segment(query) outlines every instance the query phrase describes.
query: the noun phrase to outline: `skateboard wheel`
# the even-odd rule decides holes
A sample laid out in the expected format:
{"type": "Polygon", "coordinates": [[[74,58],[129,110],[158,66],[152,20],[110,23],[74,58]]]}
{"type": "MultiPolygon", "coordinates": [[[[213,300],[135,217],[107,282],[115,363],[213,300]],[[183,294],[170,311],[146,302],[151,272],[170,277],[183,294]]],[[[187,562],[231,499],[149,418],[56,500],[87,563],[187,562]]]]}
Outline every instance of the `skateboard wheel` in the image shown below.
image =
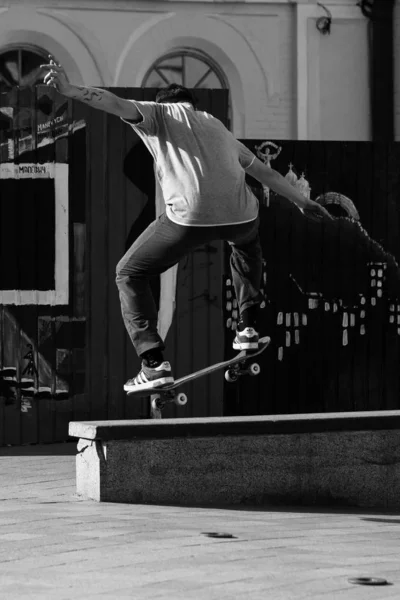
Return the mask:
{"type": "Polygon", "coordinates": [[[186,394],[182,393],[179,393],[175,398],[174,403],[179,406],[183,406],[187,404],[187,399],[188,401],[186,394]]]}
{"type": "Polygon", "coordinates": [[[235,373],[231,371],[227,370],[225,373],[225,378],[227,382],[232,383],[238,380],[238,375],[235,373]]]}
{"type": "Polygon", "coordinates": [[[255,376],[260,374],[261,369],[258,363],[252,363],[249,368],[249,371],[250,375],[255,376]]]}

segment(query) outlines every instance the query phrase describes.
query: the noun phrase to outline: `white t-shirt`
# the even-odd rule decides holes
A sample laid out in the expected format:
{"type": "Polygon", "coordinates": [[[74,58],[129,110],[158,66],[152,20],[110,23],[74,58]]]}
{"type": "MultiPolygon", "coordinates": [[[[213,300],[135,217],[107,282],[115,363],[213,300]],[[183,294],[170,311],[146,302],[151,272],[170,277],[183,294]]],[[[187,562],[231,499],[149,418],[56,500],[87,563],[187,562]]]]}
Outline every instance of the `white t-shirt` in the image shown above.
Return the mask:
{"type": "Polygon", "coordinates": [[[175,223],[191,226],[209,226],[245,223],[256,219],[258,215],[258,201],[245,182],[245,169],[249,167],[255,159],[255,155],[234,137],[221,122],[208,113],[194,110],[190,103],[161,103],[132,101],[143,117],[141,121],[137,122],[124,119],[141,138],[154,158],[156,175],[165,204],[168,217],[175,223]]]}

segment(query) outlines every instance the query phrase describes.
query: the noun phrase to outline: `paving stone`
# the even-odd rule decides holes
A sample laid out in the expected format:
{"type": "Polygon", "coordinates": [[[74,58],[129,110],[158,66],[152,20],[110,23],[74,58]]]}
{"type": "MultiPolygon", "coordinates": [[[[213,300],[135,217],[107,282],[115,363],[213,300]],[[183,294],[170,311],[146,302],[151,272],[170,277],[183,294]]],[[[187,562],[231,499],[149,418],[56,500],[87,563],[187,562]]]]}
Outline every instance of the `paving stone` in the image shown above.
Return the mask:
{"type": "Polygon", "coordinates": [[[81,595],[87,600],[114,600],[138,598],[142,600],[230,600],[250,598],[256,600],[271,598],[275,600],[393,600],[400,597],[399,547],[400,515],[395,513],[331,508],[283,507],[259,508],[212,508],[94,503],[75,498],[75,444],[42,448],[34,446],[3,453],[0,448],[0,473],[2,484],[0,492],[0,588],[6,600],[73,600],[81,595]],[[347,583],[349,578],[359,576],[383,577],[393,584],[380,587],[358,586],[347,583]],[[235,536],[231,539],[205,537],[204,532],[224,532],[235,536]]]}

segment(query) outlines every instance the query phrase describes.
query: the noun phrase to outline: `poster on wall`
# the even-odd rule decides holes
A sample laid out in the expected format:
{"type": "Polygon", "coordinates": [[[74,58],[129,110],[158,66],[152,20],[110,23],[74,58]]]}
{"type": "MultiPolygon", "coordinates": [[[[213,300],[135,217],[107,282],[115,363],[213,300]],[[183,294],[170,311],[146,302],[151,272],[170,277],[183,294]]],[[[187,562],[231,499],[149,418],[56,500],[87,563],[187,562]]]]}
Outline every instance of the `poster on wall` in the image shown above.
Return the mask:
{"type": "Polygon", "coordinates": [[[85,383],[84,378],[85,317],[84,310],[84,263],[86,232],[85,217],[85,188],[77,187],[76,182],[84,185],[86,171],[85,120],[74,119],[67,100],[43,85],[32,89],[13,90],[6,94],[0,94],[0,342],[2,350],[0,354],[0,395],[9,405],[17,402],[23,412],[29,412],[34,406],[33,401],[43,398],[60,400],[83,392],[85,383]]]}
{"type": "Polygon", "coordinates": [[[1,242],[0,263],[0,305],[42,304],[47,305],[68,304],[69,281],[68,246],[69,237],[68,196],[68,165],[61,163],[18,163],[2,163],[0,167],[0,235],[1,242]]]}
{"type": "Polygon", "coordinates": [[[29,153],[34,151],[36,160],[41,163],[48,161],[68,162],[68,148],[67,137],[85,127],[84,120],[71,118],[68,101],[63,96],[56,94],[46,86],[38,85],[33,91],[29,88],[12,91],[6,94],[0,94],[0,129],[1,133],[0,152],[0,162],[17,161],[21,159],[27,162],[31,162],[29,153]]]}

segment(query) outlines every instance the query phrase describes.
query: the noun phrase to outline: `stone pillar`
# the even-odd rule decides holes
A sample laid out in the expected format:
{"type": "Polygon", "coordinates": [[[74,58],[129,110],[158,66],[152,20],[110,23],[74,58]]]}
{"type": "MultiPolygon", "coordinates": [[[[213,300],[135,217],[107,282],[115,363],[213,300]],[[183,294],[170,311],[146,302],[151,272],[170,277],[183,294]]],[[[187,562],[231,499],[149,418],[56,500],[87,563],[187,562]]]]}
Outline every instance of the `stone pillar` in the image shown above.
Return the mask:
{"type": "Polygon", "coordinates": [[[372,101],[372,121],[373,141],[394,141],[394,85],[393,76],[395,56],[394,48],[393,29],[395,0],[375,0],[371,9],[372,46],[371,67],[372,79],[371,83],[372,101]]]}

